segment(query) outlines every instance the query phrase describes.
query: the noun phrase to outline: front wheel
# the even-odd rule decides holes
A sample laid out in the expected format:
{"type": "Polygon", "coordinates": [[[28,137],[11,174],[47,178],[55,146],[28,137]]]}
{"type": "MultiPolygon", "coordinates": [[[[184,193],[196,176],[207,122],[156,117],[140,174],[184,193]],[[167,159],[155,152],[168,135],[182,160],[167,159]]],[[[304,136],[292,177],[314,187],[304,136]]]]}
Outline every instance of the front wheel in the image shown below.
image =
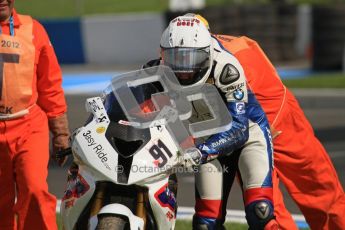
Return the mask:
{"type": "Polygon", "coordinates": [[[102,214],[98,216],[98,223],[96,229],[97,230],[126,230],[130,229],[129,226],[128,222],[126,218],[122,216],[111,214],[102,214]]]}

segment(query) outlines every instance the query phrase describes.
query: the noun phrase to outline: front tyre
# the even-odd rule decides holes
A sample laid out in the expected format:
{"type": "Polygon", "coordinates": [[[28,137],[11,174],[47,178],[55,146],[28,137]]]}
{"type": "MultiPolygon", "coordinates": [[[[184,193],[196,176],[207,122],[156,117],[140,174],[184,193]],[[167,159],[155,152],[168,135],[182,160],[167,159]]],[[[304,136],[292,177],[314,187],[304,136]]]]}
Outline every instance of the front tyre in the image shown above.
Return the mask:
{"type": "Polygon", "coordinates": [[[97,230],[125,230],[130,229],[129,226],[128,222],[126,218],[122,216],[111,214],[102,214],[98,216],[98,223],[96,229],[97,230]]]}

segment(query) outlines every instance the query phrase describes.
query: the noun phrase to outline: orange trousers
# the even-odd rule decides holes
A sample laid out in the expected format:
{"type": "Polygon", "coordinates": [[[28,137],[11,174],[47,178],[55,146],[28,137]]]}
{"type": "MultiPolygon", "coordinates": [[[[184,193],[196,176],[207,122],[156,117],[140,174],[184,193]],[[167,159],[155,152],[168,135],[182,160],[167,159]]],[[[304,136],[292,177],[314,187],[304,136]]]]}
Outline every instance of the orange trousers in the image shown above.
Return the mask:
{"type": "Polygon", "coordinates": [[[49,159],[49,137],[48,124],[46,115],[37,105],[31,109],[29,114],[17,119],[4,121],[0,119],[0,230],[18,229],[22,230],[31,229],[43,230],[46,229],[53,230],[57,229],[56,222],[56,198],[48,192],[48,186],[46,180],[48,172],[47,167],[49,159]],[[16,220],[15,215],[17,215],[17,222],[16,220]],[[15,203],[15,196],[17,199],[15,203]]]}
{"type": "MultiPolygon", "coordinates": [[[[338,230],[345,229],[345,195],[342,186],[339,181],[336,171],[327,153],[322,145],[315,136],[312,128],[295,98],[290,92],[287,92],[287,100],[282,110],[280,118],[274,126],[276,130],[282,131],[281,135],[274,139],[274,158],[275,168],[278,176],[285,186],[291,196],[302,212],[312,230],[338,230]]],[[[284,221],[288,220],[286,217],[286,211],[284,210],[282,197],[280,191],[275,190],[274,198],[276,214],[279,223],[284,227],[284,221]]]]}
{"type": "Polygon", "coordinates": [[[274,212],[274,214],[281,230],[298,230],[298,228],[295,222],[290,213],[286,208],[284,201],[283,196],[279,187],[279,179],[278,177],[276,168],[275,168],[272,173],[273,191],[274,212]]]}

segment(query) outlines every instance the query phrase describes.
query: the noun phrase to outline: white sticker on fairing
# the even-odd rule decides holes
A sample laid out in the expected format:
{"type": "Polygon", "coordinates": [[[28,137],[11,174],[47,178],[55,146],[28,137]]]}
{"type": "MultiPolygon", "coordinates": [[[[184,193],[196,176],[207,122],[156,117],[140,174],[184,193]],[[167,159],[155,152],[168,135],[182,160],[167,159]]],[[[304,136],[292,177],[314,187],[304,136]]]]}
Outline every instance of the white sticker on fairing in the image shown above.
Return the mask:
{"type": "Polygon", "coordinates": [[[86,101],[86,109],[87,111],[92,113],[95,116],[97,124],[98,123],[109,123],[109,119],[107,115],[107,113],[105,109],[102,101],[100,97],[95,97],[91,98],[88,98],[86,101]]]}

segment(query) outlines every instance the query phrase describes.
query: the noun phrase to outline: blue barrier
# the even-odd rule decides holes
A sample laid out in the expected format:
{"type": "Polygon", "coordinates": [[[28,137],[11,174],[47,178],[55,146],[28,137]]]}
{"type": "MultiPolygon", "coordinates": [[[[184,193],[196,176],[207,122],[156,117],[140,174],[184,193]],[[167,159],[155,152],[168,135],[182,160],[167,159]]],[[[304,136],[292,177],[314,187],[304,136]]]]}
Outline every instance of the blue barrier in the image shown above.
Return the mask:
{"type": "MultiPolygon", "coordinates": [[[[103,72],[96,72],[88,71],[90,72],[85,72],[63,73],[63,87],[66,93],[82,93],[101,92],[107,86],[111,83],[111,78],[124,72],[123,71],[103,72]]],[[[288,79],[303,78],[310,75],[315,74],[309,69],[281,69],[277,69],[279,76],[283,79],[288,79]]]]}
{"type": "Polygon", "coordinates": [[[85,63],[85,58],[83,46],[83,42],[81,30],[81,24],[80,19],[62,19],[58,20],[42,20],[40,21],[45,28],[50,38],[55,50],[58,59],[60,64],[80,64],[85,63]]]}

